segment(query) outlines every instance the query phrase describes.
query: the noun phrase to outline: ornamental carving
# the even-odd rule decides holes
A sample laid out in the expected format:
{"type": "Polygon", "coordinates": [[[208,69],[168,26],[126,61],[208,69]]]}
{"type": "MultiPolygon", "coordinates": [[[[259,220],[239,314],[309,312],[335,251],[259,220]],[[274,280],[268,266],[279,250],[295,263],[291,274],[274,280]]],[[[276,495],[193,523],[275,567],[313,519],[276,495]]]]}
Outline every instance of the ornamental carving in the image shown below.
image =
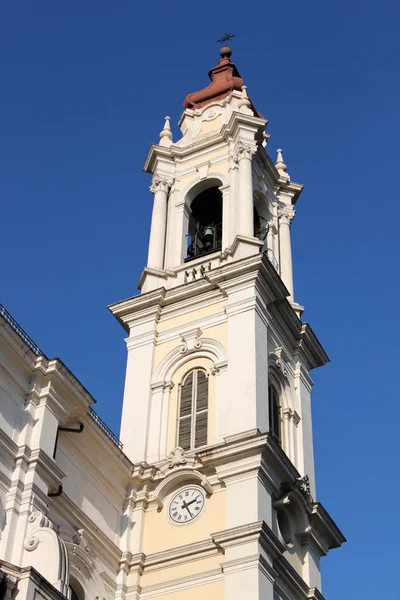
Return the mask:
{"type": "Polygon", "coordinates": [[[181,338],[183,343],[180,347],[180,353],[185,354],[190,351],[199,350],[202,346],[202,341],[199,339],[202,334],[202,330],[198,328],[181,335],[181,338]]]}
{"type": "Polygon", "coordinates": [[[311,501],[312,500],[311,496],[310,483],[309,476],[307,475],[303,475],[305,476],[299,478],[296,480],[296,484],[299,490],[306,496],[307,500],[311,501]]]}
{"type": "Polygon", "coordinates": [[[29,552],[34,550],[39,546],[40,540],[37,536],[33,535],[34,536],[29,537],[24,540],[24,548],[29,552]]]}
{"type": "Polygon", "coordinates": [[[171,469],[178,466],[186,464],[187,462],[186,458],[184,456],[184,450],[180,447],[179,446],[174,448],[168,456],[168,467],[171,469]]]}
{"type": "Polygon", "coordinates": [[[153,194],[157,192],[158,191],[162,191],[166,193],[168,193],[172,185],[173,181],[169,180],[166,178],[162,177],[159,175],[155,174],[152,180],[152,184],[149,189],[153,194]]]}
{"type": "Polygon", "coordinates": [[[285,207],[279,207],[278,210],[278,218],[281,223],[289,225],[295,216],[295,210],[288,206],[283,206],[285,207]]]}
{"type": "Polygon", "coordinates": [[[288,373],[287,370],[286,365],[282,357],[282,348],[280,347],[276,348],[274,352],[270,352],[268,356],[268,365],[274,369],[279,371],[286,378],[288,373]]]}
{"type": "Polygon", "coordinates": [[[234,162],[238,163],[242,158],[251,159],[254,154],[256,153],[257,149],[257,148],[249,144],[246,144],[242,142],[239,142],[236,147],[236,150],[233,156],[234,162]]]}

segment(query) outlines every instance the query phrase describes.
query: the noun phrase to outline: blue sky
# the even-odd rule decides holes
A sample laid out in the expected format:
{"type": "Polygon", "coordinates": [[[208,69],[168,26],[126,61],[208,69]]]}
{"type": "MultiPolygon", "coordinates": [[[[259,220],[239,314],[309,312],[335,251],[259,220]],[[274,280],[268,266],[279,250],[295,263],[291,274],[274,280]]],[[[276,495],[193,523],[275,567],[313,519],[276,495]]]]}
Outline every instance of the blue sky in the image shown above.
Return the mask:
{"type": "Polygon", "coordinates": [[[118,433],[125,366],[124,333],[105,306],[136,293],[136,285],[146,258],[152,198],[149,177],[141,171],[150,144],[156,142],[166,114],[171,114],[175,137],[185,95],[207,84],[207,71],[218,62],[218,38],[226,31],[234,31],[233,57],[257,107],[269,120],[269,151],[274,158],[276,148],[282,147],[291,178],[305,185],[292,228],[296,300],[306,306],[305,320],[309,321],[333,361],[312,375],[316,383],[313,400],[318,497],[345,533],[349,543],[323,560],[323,593],[329,598],[374,600],[378,597],[396,597],[399,523],[396,516],[400,485],[396,475],[398,463],[398,301],[399,297],[397,191],[399,117],[399,5],[394,2],[294,2],[215,3],[107,1],[0,0],[1,93],[0,98],[0,250],[1,261],[0,300],[49,356],[59,356],[98,399],[96,411],[118,433]]]}

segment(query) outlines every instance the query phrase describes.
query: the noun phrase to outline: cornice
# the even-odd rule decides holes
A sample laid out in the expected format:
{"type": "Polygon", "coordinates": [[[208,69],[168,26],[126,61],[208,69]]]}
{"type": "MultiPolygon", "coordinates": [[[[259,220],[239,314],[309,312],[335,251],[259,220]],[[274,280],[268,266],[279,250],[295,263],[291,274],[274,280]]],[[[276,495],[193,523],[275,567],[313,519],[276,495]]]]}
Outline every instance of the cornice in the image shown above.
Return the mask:
{"type": "Polygon", "coordinates": [[[31,452],[28,461],[28,470],[37,470],[48,485],[59,485],[65,476],[64,472],[57,464],[45,451],[40,448],[31,450],[31,452]]]}
{"type": "Polygon", "coordinates": [[[3,429],[0,429],[0,448],[6,452],[10,457],[11,459],[15,459],[19,449],[19,447],[7,434],[3,429]]]}
{"type": "Polygon", "coordinates": [[[224,124],[219,132],[211,136],[207,136],[194,142],[186,147],[173,144],[167,148],[159,145],[153,144],[150,148],[143,167],[143,171],[153,174],[157,160],[173,163],[178,160],[194,154],[199,154],[203,150],[215,150],[218,145],[222,146],[225,145],[238,136],[238,131],[242,128],[248,128],[261,142],[261,137],[267,123],[267,121],[254,116],[241,113],[237,111],[233,111],[227,124],[224,124]]]}
{"type": "Polygon", "coordinates": [[[4,340],[13,350],[17,354],[19,359],[30,369],[32,369],[35,363],[37,356],[30,347],[4,318],[3,319],[0,314],[0,332],[1,336],[4,340]]]}
{"type": "Polygon", "coordinates": [[[41,593],[33,595],[34,597],[47,598],[54,600],[57,598],[60,600],[65,600],[65,596],[51,584],[34,568],[30,566],[26,567],[19,567],[2,560],[0,560],[0,570],[12,577],[15,577],[18,582],[28,579],[32,581],[36,590],[40,590],[41,593]]]}
{"type": "MultiPolygon", "coordinates": [[[[50,382],[53,382],[52,377],[54,377],[56,381],[62,384],[67,391],[81,406],[80,412],[83,413],[87,411],[90,405],[97,402],[80,381],[76,377],[63,362],[61,359],[57,358],[48,359],[45,355],[42,355],[37,357],[34,371],[44,376],[45,378],[50,377],[50,382]]],[[[66,398],[63,396],[62,406],[64,412],[69,413],[65,408],[65,402],[66,398]]]]}
{"type": "Polygon", "coordinates": [[[324,600],[322,594],[314,587],[309,587],[284,556],[285,548],[278,538],[264,521],[257,521],[247,524],[227,529],[210,534],[210,538],[194,543],[147,555],[141,552],[131,557],[130,571],[144,574],[168,567],[221,554],[221,558],[225,554],[225,550],[252,541],[258,542],[265,555],[258,553],[236,560],[222,561],[220,568],[211,570],[186,577],[170,580],[142,588],[142,597],[150,597],[159,593],[192,586],[222,578],[223,574],[243,569],[257,565],[265,571],[265,575],[279,587],[284,594],[288,587],[296,596],[305,600],[324,600]],[[272,562],[272,566],[266,561],[265,556],[269,557],[272,562]]]}
{"type": "Polygon", "coordinates": [[[282,584],[288,587],[295,595],[295,597],[304,600],[325,600],[324,597],[318,589],[314,587],[310,588],[284,556],[279,556],[274,561],[274,568],[278,575],[277,579],[275,583],[285,596],[285,588],[282,589],[282,584]]]}
{"type": "Polygon", "coordinates": [[[263,169],[267,171],[278,191],[278,195],[280,191],[281,191],[290,195],[292,206],[296,203],[304,187],[303,185],[292,181],[283,179],[280,175],[267,152],[266,148],[261,146],[257,155],[263,169]]]}
{"type": "Polygon", "coordinates": [[[324,508],[321,503],[315,502],[313,505],[312,512],[310,518],[310,522],[313,529],[315,537],[318,539],[319,537],[323,538],[322,543],[326,545],[328,549],[338,548],[347,541],[346,539],[336,524],[324,508]]]}
{"type": "Polygon", "coordinates": [[[306,322],[301,324],[301,331],[296,346],[295,354],[301,354],[301,350],[307,358],[308,368],[311,369],[316,367],[325,365],[329,360],[329,358],[313,331],[310,325],[306,322]]]}

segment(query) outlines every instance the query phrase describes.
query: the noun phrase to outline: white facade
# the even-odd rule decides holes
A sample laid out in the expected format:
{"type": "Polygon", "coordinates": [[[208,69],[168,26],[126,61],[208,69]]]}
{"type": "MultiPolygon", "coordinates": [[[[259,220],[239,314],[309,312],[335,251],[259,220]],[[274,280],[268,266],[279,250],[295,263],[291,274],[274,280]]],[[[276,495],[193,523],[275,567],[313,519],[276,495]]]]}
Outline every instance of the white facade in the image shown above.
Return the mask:
{"type": "Polygon", "coordinates": [[[147,265],[140,279],[141,294],[109,307],[127,332],[127,366],[120,443],[90,408],[93,398],[59,359],[48,360],[4,310],[0,311],[0,414],[2,459],[0,469],[0,568],[3,573],[2,592],[21,600],[37,594],[50,598],[73,598],[196,600],[206,595],[216,599],[322,599],[319,560],[329,549],[343,544],[343,536],[320,503],[316,502],[310,399],[312,384],[309,372],[329,360],[308,324],[300,322],[302,307],[294,301],[290,225],[302,186],[291,181],[280,150],[275,166],[266,151],[265,121],[251,102],[226,49],[218,66],[211,71],[212,84],[198,95],[201,106],[186,107],[180,122],[183,137],[174,144],[167,117],[159,142],[150,149],[144,168],[153,175],[151,188],[154,198],[147,265]],[[221,72],[234,86],[226,95],[218,82],[221,72]]]}

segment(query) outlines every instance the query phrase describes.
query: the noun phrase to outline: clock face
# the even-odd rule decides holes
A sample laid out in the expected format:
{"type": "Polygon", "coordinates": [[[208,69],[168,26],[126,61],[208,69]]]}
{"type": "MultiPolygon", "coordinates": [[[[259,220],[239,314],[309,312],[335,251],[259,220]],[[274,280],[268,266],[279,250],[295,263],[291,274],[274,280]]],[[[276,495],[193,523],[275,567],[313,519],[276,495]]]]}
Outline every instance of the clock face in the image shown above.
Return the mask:
{"type": "Polygon", "coordinates": [[[199,488],[193,487],[186,487],[175,495],[170,502],[169,509],[169,515],[172,521],[179,524],[189,523],[195,519],[200,514],[204,507],[205,503],[205,497],[203,492],[199,488]]]}

